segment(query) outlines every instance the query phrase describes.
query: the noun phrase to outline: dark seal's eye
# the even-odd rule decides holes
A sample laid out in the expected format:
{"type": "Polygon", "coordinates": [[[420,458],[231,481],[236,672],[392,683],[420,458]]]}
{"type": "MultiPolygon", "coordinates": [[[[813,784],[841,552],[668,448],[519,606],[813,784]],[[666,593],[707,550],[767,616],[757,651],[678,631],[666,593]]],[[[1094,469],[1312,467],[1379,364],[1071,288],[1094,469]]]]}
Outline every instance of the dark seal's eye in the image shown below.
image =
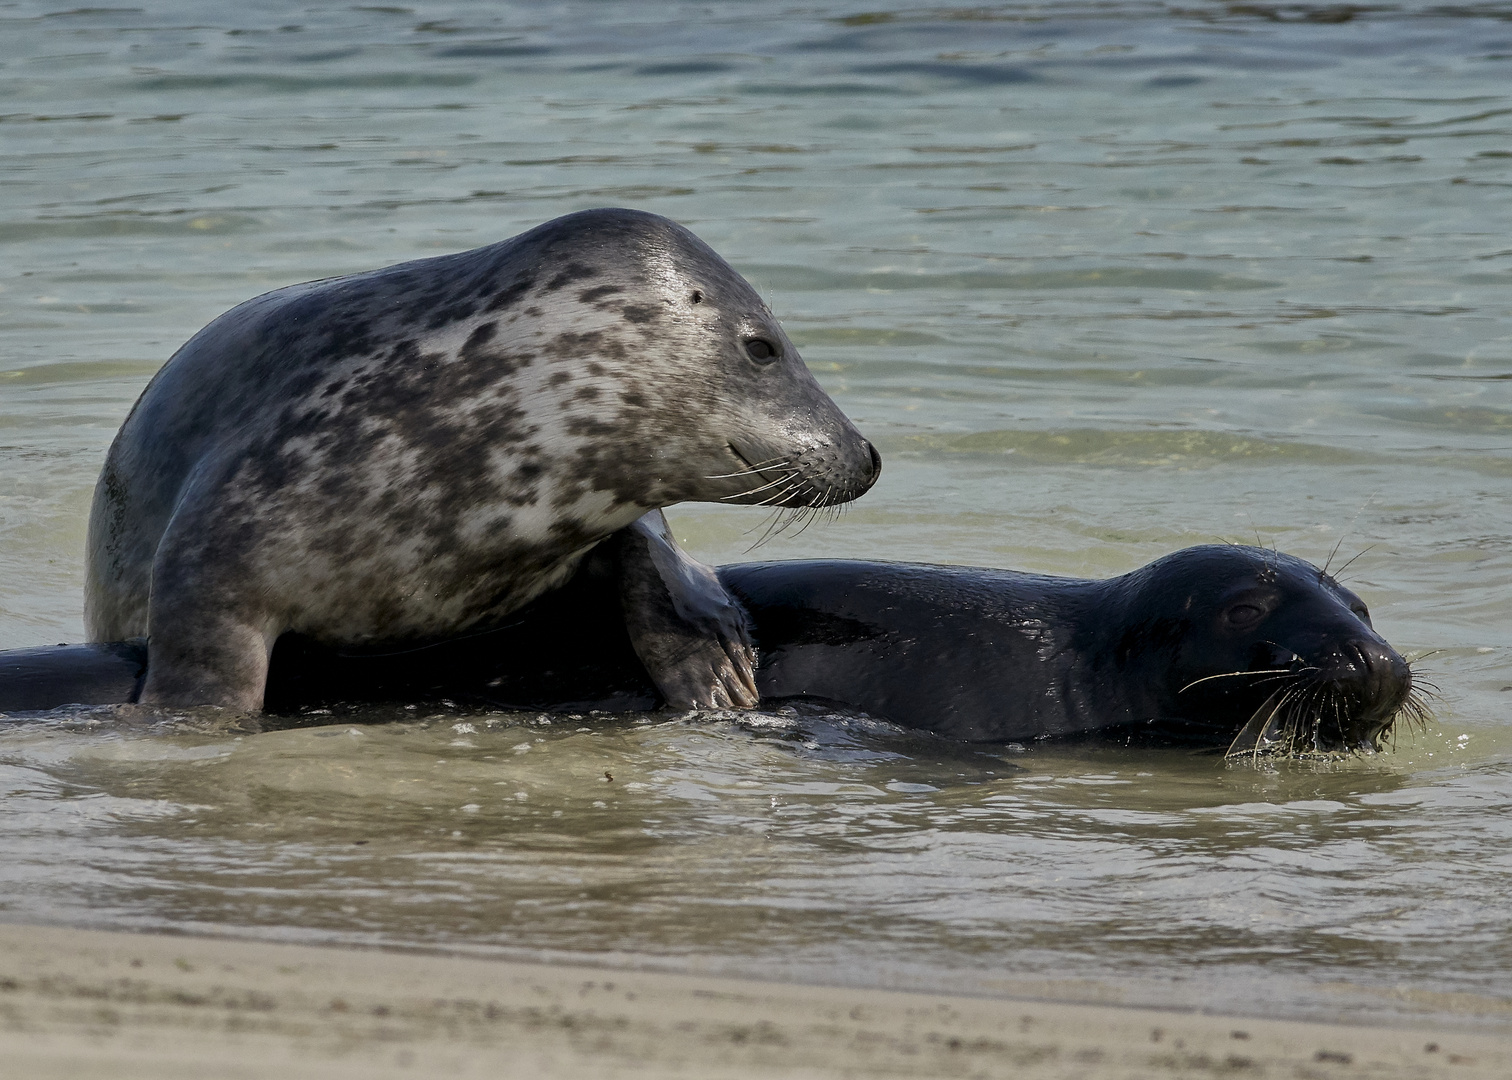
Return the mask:
{"type": "Polygon", "coordinates": [[[759,363],[769,363],[780,357],[780,349],[769,340],[758,338],[752,338],[745,341],[745,349],[750,358],[759,363]]]}
{"type": "Polygon", "coordinates": [[[1225,614],[1226,621],[1231,625],[1240,627],[1252,625],[1260,620],[1266,613],[1264,609],[1258,605],[1246,603],[1238,603],[1229,608],[1225,614]]]}
{"type": "Polygon", "coordinates": [[[1370,617],[1368,610],[1365,605],[1360,604],[1351,608],[1352,613],[1364,622],[1369,623],[1370,617]]]}

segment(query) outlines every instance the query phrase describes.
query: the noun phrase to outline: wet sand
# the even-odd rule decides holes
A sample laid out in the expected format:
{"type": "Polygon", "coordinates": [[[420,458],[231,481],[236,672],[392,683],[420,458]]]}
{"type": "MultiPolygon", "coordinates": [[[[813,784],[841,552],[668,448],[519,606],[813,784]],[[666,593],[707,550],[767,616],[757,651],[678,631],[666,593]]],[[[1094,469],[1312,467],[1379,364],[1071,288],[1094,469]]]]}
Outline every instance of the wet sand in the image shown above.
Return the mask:
{"type": "Polygon", "coordinates": [[[236,1077],[240,1080],[406,1076],[637,1077],[948,1077],[1083,1078],[1186,1077],[1504,1077],[1512,1074],[1512,1038],[1499,1035],[1239,1019],[1186,1012],[874,991],[426,955],[21,926],[0,926],[0,1074],[37,1079],[236,1077]]]}

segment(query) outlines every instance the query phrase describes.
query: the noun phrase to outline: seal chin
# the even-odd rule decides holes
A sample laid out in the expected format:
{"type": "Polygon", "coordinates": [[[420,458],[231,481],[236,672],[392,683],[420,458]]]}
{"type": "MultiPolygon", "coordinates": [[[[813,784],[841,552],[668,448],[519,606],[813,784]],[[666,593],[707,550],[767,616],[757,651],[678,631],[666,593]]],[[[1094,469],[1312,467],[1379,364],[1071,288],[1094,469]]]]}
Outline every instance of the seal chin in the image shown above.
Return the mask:
{"type": "Polygon", "coordinates": [[[738,489],[720,499],[725,502],[786,508],[823,508],[849,502],[859,497],[874,485],[881,472],[881,458],[870,442],[858,436],[842,447],[826,443],[785,454],[774,447],[733,440],[728,443],[729,452],[742,467],[725,478],[739,485],[738,489]]]}

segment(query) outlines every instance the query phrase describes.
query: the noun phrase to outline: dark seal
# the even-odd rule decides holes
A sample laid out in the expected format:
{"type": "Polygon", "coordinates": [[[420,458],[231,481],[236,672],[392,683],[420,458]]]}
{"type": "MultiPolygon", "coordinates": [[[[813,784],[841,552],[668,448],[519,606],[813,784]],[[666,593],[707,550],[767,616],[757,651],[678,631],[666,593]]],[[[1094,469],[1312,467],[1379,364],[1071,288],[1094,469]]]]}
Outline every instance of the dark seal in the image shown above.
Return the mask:
{"type": "Polygon", "coordinates": [[[816,698],[838,702],[875,716],[966,741],[1007,742],[1092,736],[1128,742],[1226,746],[1231,752],[1373,750],[1401,712],[1413,708],[1411,672],[1405,660],[1373,630],[1364,601],[1318,568],[1291,555],[1249,547],[1216,545],[1187,548],[1118,578],[1086,580],[963,567],[851,562],[770,563],[722,567],[719,578],[752,615],[760,658],[757,680],[763,699],[816,698]]]}
{"type": "MultiPolygon", "coordinates": [[[[1224,747],[1235,753],[1301,753],[1375,749],[1400,717],[1421,716],[1407,662],[1374,631],[1362,600],[1315,566],[1287,554],[1244,546],[1186,548],[1119,578],[1084,580],[969,567],[842,561],[736,564],[711,572],[675,549],[657,513],[599,546],[567,584],[518,612],[512,625],[486,635],[395,655],[346,654],[292,634],[280,641],[269,682],[269,708],[287,710],[327,703],[441,698],[514,707],[626,711],[654,708],[664,700],[647,672],[669,663],[699,635],[658,630],[621,616],[625,608],[650,613],[736,595],[748,616],[760,652],[756,678],[764,705],[808,698],[956,739],[988,743],[1090,738],[1122,744],[1224,747]],[[657,548],[662,569],[649,576],[624,569],[657,548]],[[638,581],[633,599],[625,597],[625,580],[638,581]]],[[[68,701],[125,701],[146,657],[139,643],[0,654],[0,709],[42,708],[68,701]]]]}
{"type": "MultiPolygon", "coordinates": [[[[495,246],[277,290],[227,311],[184,345],[149,384],[115,439],[98,483],[89,528],[85,623],[94,642],[148,636],[150,663],[141,699],[155,704],[261,707],[271,649],[285,633],[333,646],[393,646],[484,630],[569,579],[588,550],[654,508],[690,499],[811,507],[845,502],[863,493],[879,474],[878,456],[818,386],[767,306],[740,276],[689,231],[661,216],[626,210],[597,210],[568,215],[495,246]]],[[[658,683],[690,703],[749,703],[750,661],[738,613],[727,603],[678,670],[656,672],[658,683]]]]}

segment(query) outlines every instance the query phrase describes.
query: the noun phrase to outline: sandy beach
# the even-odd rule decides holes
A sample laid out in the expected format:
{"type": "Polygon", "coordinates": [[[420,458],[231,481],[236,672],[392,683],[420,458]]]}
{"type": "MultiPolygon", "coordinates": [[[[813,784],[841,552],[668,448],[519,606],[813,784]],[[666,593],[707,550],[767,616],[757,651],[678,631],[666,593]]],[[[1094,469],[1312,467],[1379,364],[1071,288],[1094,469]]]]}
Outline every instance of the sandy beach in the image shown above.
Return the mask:
{"type": "Polygon", "coordinates": [[[620,1077],[975,1077],[1058,1078],[1211,1077],[1504,1077],[1512,1074],[1512,1038],[1496,1035],[1266,1021],[1143,1008],[1119,1008],[848,989],[425,955],[6,925],[0,934],[0,1073],[32,1080],[222,1077],[240,1080],[403,1076],[620,1077]]]}

